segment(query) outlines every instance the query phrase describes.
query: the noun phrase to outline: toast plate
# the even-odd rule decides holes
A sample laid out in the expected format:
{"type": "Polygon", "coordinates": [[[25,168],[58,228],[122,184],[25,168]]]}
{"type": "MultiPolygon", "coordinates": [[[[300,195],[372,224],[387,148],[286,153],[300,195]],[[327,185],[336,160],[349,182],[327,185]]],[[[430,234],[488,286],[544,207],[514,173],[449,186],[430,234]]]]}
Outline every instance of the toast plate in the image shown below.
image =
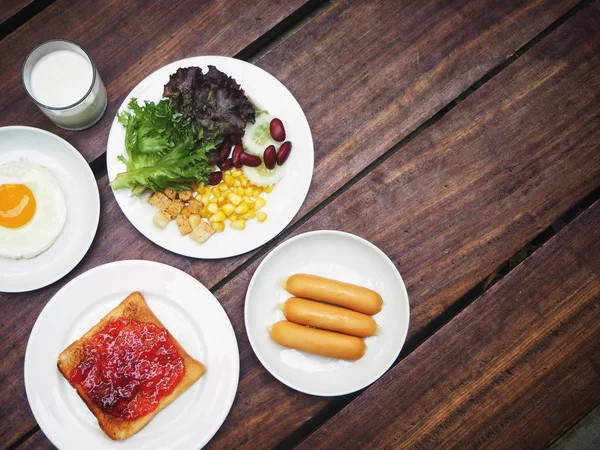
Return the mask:
{"type": "Polygon", "coordinates": [[[30,163],[47,167],[59,183],[65,196],[67,207],[67,218],[62,232],[49,249],[34,258],[16,260],[0,258],[0,292],[23,292],[41,288],[54,282],[69,273],[81,260],[87,252],[94,238],[98,226],[100,206],[99,194],[96,180],[87,162],[73,146],[61,138],[47,131],[35,128],[22,126],[0,127],[0,165],[15,161],[23,160],[30,163]]]}
{"type": "MultiPolygon", "coordinates": [[[[135,87],[119,108],[119,112],[124,110],[133,96],[140,102],[145,100],[158,101],[162,98],[163,88],[172,73],[181,67],[198,66],[205,72],[209,64],[234,78],[253,102],[282,120],[285,126],[287,139],[293,143],[293,150],[284,166],[285,176],[275,186],[271,194],[264,194],[268,204],[261,210],[267,213],[268,219],[261,224],[256,220],[249,220],[244,231],[235,230],[227,226],[224,232],[215,235],[202,245],[187,236],[181,236],[174,220],[162,231],[151,222],[157,208],[148,204],[145,198],[132,197],[128,189],[113,190],[117,202],[127,218],[139,232],[158,245],[175,253],[196,258],[213,259],[230,257],[248,252],[265,244],[282,231],[298,212],[307,194],[312,178],[314,159],[313,142],[308,122],[298,102],[282,83],[265,71],[251,64],[232,58],[217,56],[200,56],[177,61],[155,71],[135,87]]],[[[107,167],[109,180],[113,181],[117,174],[125,170],[125,165],[116,158],[120,155],[126,155],[125,144],[125,130],[116,117],[111,128],[107,146],[107,167]]]]}
{"type": "Polygon", "coordinates": [[[251,346],[263,366],[279,381],[298,391],[319,396],[337,396],[351,393],[366,387],[382,376],[398,357],[407,335],[409,320],[409,305],[407,292],[400,274],[390,259],[378,248],[369,242],[357,236],[343,232],[326,230],[305,233],[287,240],[274,249],[261,263],[251,279],[245,301],[245,324],[251,346]],[[367,349],[364,357],[354,362],[323,357],[283,347],[271,341],[268,331],[270,325],[285,318],[278,306],[292,296],[283,287],[285,279],[296,273],[314,274],[367,287],[379,292],[384,302],[382,309],[374,318],[380,328],[378,334],[366,339],[367,349]]]}
{"type": "Polygon", "coordinates": [[[80,337],[132,292],[138,290],[143,294],[150,308],[190,355],[205,364],[207,371],[201,378],[162,411],[155,416],[145,428],[126,440],[117,443],[120,449],[197,449],[205,445],[217,431],[225,419],[232,405],[239,379],[239,353],[232,325],[221,305],[205,286],[188,274],[167,265],[146,261],[119,261],[91,269],[70,282],[54,295],[40,314],[31,332],[25,355],[24,377],[28,401],[36,421],[49,440],[61,450],[86,448],[87,450],[114,449],[116,444],[101,431],[95,418],[75,391],[59,372],[56,365],[58,356],[67,346],[80,337]]]}

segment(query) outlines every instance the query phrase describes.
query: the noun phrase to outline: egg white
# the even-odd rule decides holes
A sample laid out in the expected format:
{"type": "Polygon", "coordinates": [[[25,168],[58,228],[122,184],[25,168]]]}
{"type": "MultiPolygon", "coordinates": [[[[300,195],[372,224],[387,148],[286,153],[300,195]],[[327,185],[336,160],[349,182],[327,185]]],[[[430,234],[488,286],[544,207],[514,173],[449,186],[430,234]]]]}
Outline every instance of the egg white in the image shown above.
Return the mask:
{"type": "Polygon", "coordinates": [[[17,228],[8,228],[0,225],[0,257],[12,259],[32,258],[40,254],[52,246],[61,233],[66,222],[67,210],[65,196],[57,180],[47,168],[23,161],[0,164],[0,185],[7,184],[24,184],[32,191],[36,201],[36,211],[29,223],[17,228]]]}

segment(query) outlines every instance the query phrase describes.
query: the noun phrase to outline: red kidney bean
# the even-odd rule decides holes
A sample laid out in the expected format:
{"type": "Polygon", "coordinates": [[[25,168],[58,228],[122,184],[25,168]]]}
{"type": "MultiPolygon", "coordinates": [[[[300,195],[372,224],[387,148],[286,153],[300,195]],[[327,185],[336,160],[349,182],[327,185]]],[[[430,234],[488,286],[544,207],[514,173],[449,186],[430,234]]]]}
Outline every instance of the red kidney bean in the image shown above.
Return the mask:
{"type": "Polygon", "coordinates": [[[233,162],[231,158],[229,158],[222,162],[219,167],[220,167],[221,170],[224,171],[231,169],[232,166],[233,168],[233,162]]]}
{"type": "Polygon", "coordinates": [[[277,118],[273,118],[270,123],[270,133],[274,140],[281,142],[286,139],[286,135],[284,127],[282,121],[277,118]]]}
{"type": "Polygon", "coordinates": [[[285,141],[280,147],[277,153],[277,162],[280,166],[283,165],[288,158],[290,154],[292,149],[292,145],[290,141],[285,141]]]}
{"type": "Polygon", "coordinates": [[[231,138],[231,142],[235,145],[242,145],[242,137],[239,135],[232,135],[231,138]]]}
{"type": "Polygon", "coordinates": [[[223,172],[215,172],[217,171],[210,173],[208,176],[208,181],[209,185],[218,185],[221,181],[223,176],[223,172]]]}
{"type": "Polygon", "coordinates": [[[276,150],[274,145],[270,145],[265,149],[263,158],[265,166],[269,169],[273,169],[275,166],[277,161],[277,157],[276,150]]]}
{"type": "Polygon", "coordinates": [[[260,166],[261,162],[261,158],[255,155],[251,155],[244,152],[242,152],[240,158],[241,161],[243,165],[251,167],[256,167],[260,166]]]}
{"type": "Polygon", "coordinates": [[[229,154],[231,150],[231,141],[229,138],[224,141],[219,150],[219,158],[221,161],[225,161],[229,156],[229,154]]]}
{"type": "Polygon", "coordinates": [[[234,148],[232,156],[232,162],[234,167],[239,168],[242,166],[242,162],[240,158],[242,153],[244,153],[241,145],[236,145],[234,148]]]}

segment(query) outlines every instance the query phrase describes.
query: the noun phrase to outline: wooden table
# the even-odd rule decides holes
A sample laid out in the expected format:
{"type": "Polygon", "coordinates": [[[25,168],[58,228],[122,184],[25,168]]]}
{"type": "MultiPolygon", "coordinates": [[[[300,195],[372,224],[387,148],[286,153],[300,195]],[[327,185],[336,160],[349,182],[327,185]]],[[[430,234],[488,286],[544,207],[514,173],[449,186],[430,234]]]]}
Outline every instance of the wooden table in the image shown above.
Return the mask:
{"type": "Polygon", "coordinates": [[[0,125],[27,125],[47,129],[71,142],[89,162],[98,180],[102,210],[99,228],[91,250],[73,272],[51,286],[29,293],[0,295],[0,443],[3,448],[51,448],[29,410],[23,383],[23,359],[29,333],[42,308],[59,288],[86,270],[110,261],[139,258],[164,262],[188,272],[209,287],[227,311],[236,332],[241,354],[240,384],[231,413],[208,447],[215,448],[496,448],[542,448],[549,445],[600,403],[600,28],[600,0],[444,0],[226,1],[9,0],[0,4],[0,125]],[[193,260],[169,253],[142,237],[125,219],[108,188],[104,153],[110,123],[123,98],[143,77],[170,61],[204,54],[221,54],[247,60],[277,76],[298,99],[310,122],[315,144],[315,172],[308,198],[289,228],[262,248],[239,257],[216,261],[193,260]],[[319,398],[295,392],[273,378],[258,362],[246,337],[243,316],[244,295],[255,268],[273,247],[292,236],[315,229],[338,229],[362,236],[381,248],[398,267],[408,288],[411,310],[409,335],[399,360],[382,378],[361,392],[337,398],[319,398]],[[20,84],[20,66],[27,51],[37,43],[56,36],[76,40],[91,52],[107,87],[110,102],[104,119],[87,131],[74,133],[55,128],[26,96],[20,84]]]}

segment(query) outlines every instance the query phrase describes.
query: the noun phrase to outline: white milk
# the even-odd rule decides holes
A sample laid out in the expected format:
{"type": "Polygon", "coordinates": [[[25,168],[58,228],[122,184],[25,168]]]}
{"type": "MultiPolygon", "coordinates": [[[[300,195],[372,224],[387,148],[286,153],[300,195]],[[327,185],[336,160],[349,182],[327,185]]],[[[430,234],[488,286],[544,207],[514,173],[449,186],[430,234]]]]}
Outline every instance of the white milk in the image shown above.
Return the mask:
{"type": "Polygon", "coordinates": [[[34,48],[27,57],[23,67],[22,78],[25,89],[37,103],[40,110],[57,125],[68,130],[81,130],[91,126],[100,120],[107,107],[107,97],[106,90],[98,72],[91,59],[82,47],[73,42],[59,39],[47,41],[34,48]]]}
{"type": "Polygon", "coordinates": [[[90,61],[79,54],[68,50],[57,50],[41,57],[32,69],[31,78],[31,87],[33,96],[38,102],[50,107],[64,107],[72,105],[83,98],[91,86],[93,75],[93,69],[90,61]]]}

